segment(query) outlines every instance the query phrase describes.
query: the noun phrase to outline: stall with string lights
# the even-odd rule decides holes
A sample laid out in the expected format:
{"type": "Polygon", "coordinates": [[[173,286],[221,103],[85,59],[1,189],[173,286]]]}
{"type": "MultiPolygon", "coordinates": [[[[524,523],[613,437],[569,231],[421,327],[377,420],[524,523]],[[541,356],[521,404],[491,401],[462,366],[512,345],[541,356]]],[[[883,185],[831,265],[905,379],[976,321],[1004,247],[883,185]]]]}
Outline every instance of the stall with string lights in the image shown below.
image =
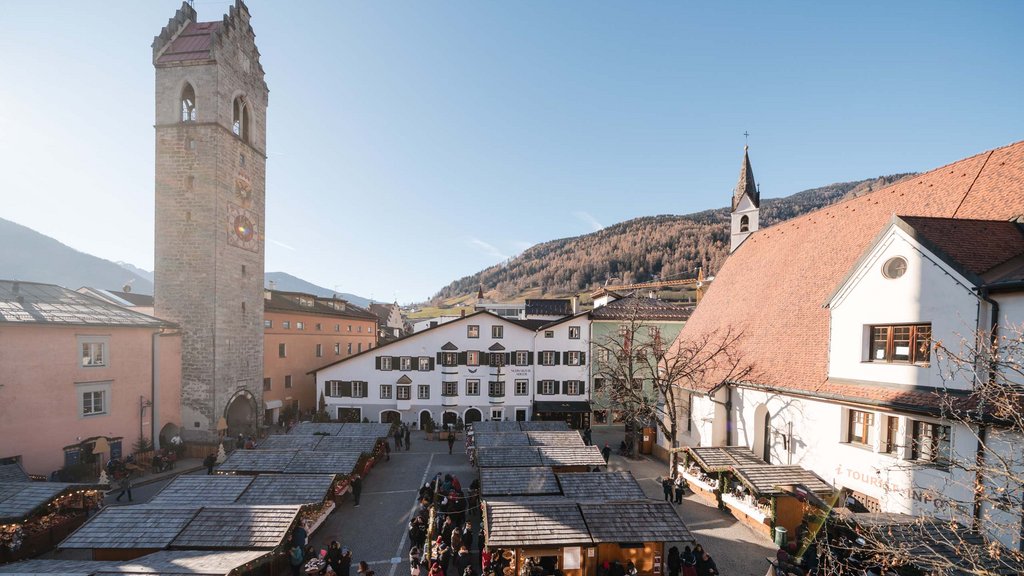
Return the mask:
{"type": "Polygon", "coordinates": [[[90,511],[98,507],[104,495],[99,486],[51,482],[13,481],[2,481],[0,485],[0,562],[9,562],[38,555],[50,550],[62,539],[84,522],[90,511]]]}

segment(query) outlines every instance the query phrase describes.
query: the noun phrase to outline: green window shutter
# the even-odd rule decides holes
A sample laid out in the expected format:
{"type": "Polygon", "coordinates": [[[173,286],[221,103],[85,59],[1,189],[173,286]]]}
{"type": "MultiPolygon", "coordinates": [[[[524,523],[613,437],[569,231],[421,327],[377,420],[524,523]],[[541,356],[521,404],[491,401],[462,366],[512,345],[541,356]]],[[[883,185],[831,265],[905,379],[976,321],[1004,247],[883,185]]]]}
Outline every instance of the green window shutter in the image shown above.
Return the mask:
{"type": "Polygon", "coordinates": [[[580,365],[585,365],[586,363],[586,353],[584,352],[580,352],[579,355],[580,361],[580,365]]]}
{"type": "Polygon", "coordinates": [[[563,381],[562,384],[562,394],[568,394],[569,381],[563,381]]]}
{"type": "Polygon", "coordinates": [[[466,365],[467,361],[467,352],[458,352],[458,364],[461,365],[466,365]]]}
{"type": "Polygon", "coordinates": [[[436,355],[436,363],[440,364],[442,361],[442,354],[441,352],[437,352],[436,355]]]}
{"type": "Polygon", "coordinates": [[[375,357],[375,368],[378,370],[382,369],[381,368],[381,358],[382,357],[379,356],[375,357]]]}
{"type": "Polygon", "coordinates": [[[351,381],[341,381],[341,392],[340,397],[352,397],[352,385],[351,381]]]}
{"type": "Polygon", "coordinates": [[[561,357],[566,353],[560,353],[556,351],[554,353],[554,364],[559,366],[562,362],[561,361],[561,357]]]}
{"type": "Polygon", "coordinates": [[[528,350],[527,355],[527,364],[529,365],[533,365],[534,363],[534,352],[528,350]]]}
{"type": "MultiPolygon", "coordinates": [[[[435,361],[433,358],[429,359],[429,370],[432,371],[435,369],[436,363],[435,365],[435,361]]],[[[440,358],[438,358],[437,362],[439,363],[440,362],[440,358]]],[[[440,356],[440,352],[438,355],[440,356]]]]}

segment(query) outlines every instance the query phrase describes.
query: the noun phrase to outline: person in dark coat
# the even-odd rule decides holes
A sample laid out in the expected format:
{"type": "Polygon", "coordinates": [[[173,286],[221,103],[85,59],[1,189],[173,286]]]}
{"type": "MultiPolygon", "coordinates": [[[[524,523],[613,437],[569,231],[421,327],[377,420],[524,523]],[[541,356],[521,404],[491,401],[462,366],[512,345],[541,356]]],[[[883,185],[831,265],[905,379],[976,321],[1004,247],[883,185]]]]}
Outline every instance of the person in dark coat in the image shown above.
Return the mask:
{"type": "Polygon", "coordinates": [[[465,546],[461,546],[455,559],[455,563],[458,574],[464,574],[465,570],[472,565],[472,557],[468,550],[465,546]]]}
{"type": "Polygon", "coordinates": [[[465,547],[471,552],[473,549],[473,545],[474,535],[471,522],[467,521],[462,529],[462,542],[465,547]]]}
{"type": "Polygon", "coordinates": [[[610,458],[611,453],[611,449],[608,443],[606,443],[602,450],[602,454],[605,462],[608,463],[610,458]]]}
{"type": "Polygon", "coordinates": [[[386,461],[390,461],[390,454],[391,452],[389,442],[385,439],[383,444],[384,452],[386,457],[386,461]]]}
{"type": "Polygon", "coordinates": [[[401,449],[402,447],[403,430],[401,425],[396,428],[394,433],[394,437],[396,446],[396,451],[401,449]]]}
{"type": "Polygon", "coordinates": [[[682,576],[696,576],[696,557],[689,545],[685,546],[680,558],[681,563],[682,576]]]}
{"type": "Polygon", "coordinates": [[[352,489],[354,503],[354,507],[360,507],[360,498],[362,490],[362,480],[360,475],[356,474],[353,478],[351,485],[352,489]]]}
{"type": "Polygon", "coordinates": [[[410,449],[410,444],[411,438],[409,426],[405,426],[404,435],[404,442],[406,452],[410,449]]]}
{"type": "Polygon", "coordinates": [[[717,566],[712,558],[706,551],[702,551],[696,562],[696,568],[697,576],[714,576],[718,574],[717,566]]]}
{"type": "Polygon", "coordinates": [[[671,479],[667,476],[662,478],[661,482],[665,501],[671,502],[673,498],[673,483],[671,479]]]}
{"type": "Polygon", "coordinates": [[[670,576],[679,576],[681,569],[681,563],[679,551],[676,546],[672,546],[669,550],[666,562],[670,576]]]}
{"type": "Polygon", "coordinates": [[[207,469],[207,474],[211,476],[214,472],[214,468],[216,464],[216,454],[210,453],[204,458],[203,464],[207,469]]]}
{"type": "Polygon", "coordinates": [[[449,450],[449,454],[452,454],[453,450],[453,447],[455,443],[455,436],[453,432],[449,432],[447,441],[449,450]]]}

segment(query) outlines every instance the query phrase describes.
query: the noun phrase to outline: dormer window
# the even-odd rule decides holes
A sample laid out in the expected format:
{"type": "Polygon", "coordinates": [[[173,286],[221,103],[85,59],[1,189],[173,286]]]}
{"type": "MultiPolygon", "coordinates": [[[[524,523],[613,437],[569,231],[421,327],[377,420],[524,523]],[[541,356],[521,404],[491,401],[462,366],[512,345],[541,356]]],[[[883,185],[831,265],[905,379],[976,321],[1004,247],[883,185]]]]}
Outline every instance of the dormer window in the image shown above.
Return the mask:
{"type": "Polygon", "coordinates": [[[186,83],[182,91],[180,103],[181,107],[181,122],[192,122],[196,121],[196,101],[195,92],[191,84],[186,83]]]}
{"type": "Polygon", "coordinates": [[[240,96],[235,99],[233,106],[233,111],[232,132],[244,141],[248,141],[249,125],[248,127],[249,117],[249,111],[248,106],[243,97],[240,96]]]}
{"type": "Polygon", "coordinates": [[[930,360],[931,336],[931,324],[918,324],[911,325],[870,326],[870,345],[868,362],[927,364],[930,360]]]}
{"type": "Polygon", "coordinates": [[[743,215],[740,219],[740,232],[749,232],[749,216],[743,215]]]}

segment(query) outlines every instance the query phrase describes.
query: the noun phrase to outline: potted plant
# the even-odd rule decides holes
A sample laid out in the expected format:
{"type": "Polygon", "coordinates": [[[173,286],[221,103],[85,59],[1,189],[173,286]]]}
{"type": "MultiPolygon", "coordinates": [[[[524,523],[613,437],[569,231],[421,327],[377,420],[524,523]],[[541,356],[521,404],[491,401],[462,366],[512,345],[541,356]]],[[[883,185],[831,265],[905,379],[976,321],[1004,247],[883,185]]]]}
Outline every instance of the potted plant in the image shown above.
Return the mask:
{"type": "Polygon", "coordinates": [[[425,422],[424,421],[423,428],[424,432],[427,439],[433,439],[435,431],[435,426],[434,421],[429,416],[425,422]]]}

